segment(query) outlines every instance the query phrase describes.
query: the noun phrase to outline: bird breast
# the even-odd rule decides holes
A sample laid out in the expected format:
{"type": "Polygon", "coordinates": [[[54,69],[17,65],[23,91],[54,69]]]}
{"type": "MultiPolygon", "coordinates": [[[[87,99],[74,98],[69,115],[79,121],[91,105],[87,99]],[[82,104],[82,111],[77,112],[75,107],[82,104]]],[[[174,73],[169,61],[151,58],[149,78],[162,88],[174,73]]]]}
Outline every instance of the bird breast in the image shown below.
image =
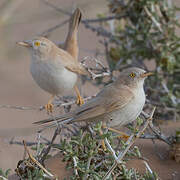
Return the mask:
{"type": "Polygon", "coordinates": [[[110,120],[108,121],[108,125],[111,127],[120,126],[125,125],[132,122],[132,121],[136,120],[136,119],[140,114],[142,110],[145,103],[145,95],[144,91],[143,86],[142,87],[138,89],[133,92],[134,93],[134,97],[127,105],[120,109],[115,111],[110,114],[110,120]]]}
{"type": "Polygon", "coordinates": [[[33,78],[38,85],[44,90],[54,95],[63,94],[70,90],[72,90],[77,80],[77,76],[75,73],[68,71],[65,67],[60,64],[55,64],[54,62],[48,61],[32,61],[31,64],[30,70],[33,78]]]}

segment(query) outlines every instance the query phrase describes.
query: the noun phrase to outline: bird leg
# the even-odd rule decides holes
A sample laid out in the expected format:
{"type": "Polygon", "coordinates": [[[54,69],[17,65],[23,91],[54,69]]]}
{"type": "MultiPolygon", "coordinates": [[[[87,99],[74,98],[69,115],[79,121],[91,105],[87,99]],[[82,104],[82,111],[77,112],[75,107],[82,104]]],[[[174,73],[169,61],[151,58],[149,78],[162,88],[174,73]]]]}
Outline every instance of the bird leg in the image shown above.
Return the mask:
{"type": "MultiPolygon", "coordinates": [[[[105,144],[104,140],[101,140],[102,147],[105,152],[107,150],[105,144]]],[[[103,135],[103,133],[101,129],[100,131],[100,135],[103,135]]]]}
{"type": "Polygon", "coordinates": [[[47,104],[45,105],[45,109],[46,109],[48,114],[53,112],[53,107],[54,107],[52,103],[53,99],[54,99],[55,95],[52,95],[47,104]]]}
{"type": "Polygon", "coordinates": [[[85,104],[84,103],[84,101],[80,94],[79,90],[78,90],[77,86],[74,87],[77,97],[76,104],[79,105],[85,104]]]}
{"type": "MultiPolygon", "coordinates": [[[[129,137],[130,136],[125,133],[115,129],[111,128],[108,127],[108,131],[109,130],[116,133],[120,134],[121,135],[117,137],[119,138],[122,138],[126,140],[128,140],[129,137]]],[[[107,128],[104,124],[103,128],[107,128]]]]}

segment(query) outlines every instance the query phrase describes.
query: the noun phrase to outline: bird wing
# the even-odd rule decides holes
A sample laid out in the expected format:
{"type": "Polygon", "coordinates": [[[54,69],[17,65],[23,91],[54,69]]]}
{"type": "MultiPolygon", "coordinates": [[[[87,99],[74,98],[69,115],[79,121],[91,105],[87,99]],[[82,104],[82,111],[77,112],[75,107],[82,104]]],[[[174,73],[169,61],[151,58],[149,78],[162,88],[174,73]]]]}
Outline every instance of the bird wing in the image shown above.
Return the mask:
{"type": "Polygon", "coordinates": [[[79,108],[78,108],[74,114],[73,122],[74,121],[80,121],[92,119],[105,114],[124,107],[125,106],[134,98],[134,94],[133,93],[127,86],[123,86],[119,88],[118,89],[111,85],[110,85],[106,87],[94,98],[79,108]]]}
{"type": "Polygon", "coordinates": [[[76,74],[87,75],[88,73],[84,67],[77,61],[79,60],[74,59],[69,53],[64,50],[59,48],[58,51],[58,55],[60,58],[58,59],[60,59],[63,66],[70,71],[76,73],[76,74]]]}
{"type": "Polygon", "coordinates": [[[131,102],[134,98],[134,94],[131,89],[127,86],[123,86],[123,85],[119,88],[112,88],[114,89],[107,91],[109,92],[108,96],[112,97],[109,101],[106,106],[106,110],[108,113],[113,111],[124,107],[131,102]],[[112,95],[115,94],[116,94],[116,96],[112,95]]]}

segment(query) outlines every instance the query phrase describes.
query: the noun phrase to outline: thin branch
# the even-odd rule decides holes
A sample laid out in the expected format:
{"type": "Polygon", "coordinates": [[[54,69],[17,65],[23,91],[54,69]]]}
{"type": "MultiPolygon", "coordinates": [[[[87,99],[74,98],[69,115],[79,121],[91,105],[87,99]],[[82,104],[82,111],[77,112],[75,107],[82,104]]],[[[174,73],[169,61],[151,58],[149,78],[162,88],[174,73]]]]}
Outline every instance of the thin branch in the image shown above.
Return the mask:
{"type": "MultiPolygon", "coordinates": [[[[9,141],[9,144],[11,144],[14,145],[12,144],[23,146],[24,144],[20,141],[9,141]]],[[[26,142],[26,146],[33,146],[39,144],[36,142],[26,142]]],[[[42,144],[49,145],[49,143],[48,143],[44,143],[42,144]]]]}
{"type": "Polygon", "coordinates": [[[73,156],[74,169],[75,174],[78,178],[79,177],[77,169],[77,157],[75,156],[73,156]]]}
{"type": "Polygon", "coordinates": [[[109,40],[119,45],[121,45],[121,42],[118,37],[114,35],[110,32],[101,27],[102,26],[97,27],[93,26],[88,23],[82,21],[82,22],[85,26],[87,28],[94,32],[98,33],[96,34],[107,38],[109,38],[109,40]]]}
{"type": "Polygon", "coordinates": [[[93,57],[91,57],[87,56],[83,58],[82,63],[86,62],[87,60],[94,61],[96,63],[96,67],[100,66],[102,69],[102,70],[106,71],[107,70],[107,66],[106,68],[103,63],[99,60],[93,57]]]}
{"type": "MultiPolygon", "coordinates": [[[[2,108],[9,109],[24,110],[37,110],[41,111],[45,109],[45,107],[43,106],[38,107],[26,106],[22,106],[6,105],[0,105],[0,109],[4,109],[2,108]]],[[[59,107],[63,107],[75,104],[76,102],[76,100],[72,100],[72,101],[64,103],[62,101],[58,102],[57,101],[54,107],[56,108],[59,107]]],[[[90,96],[83,99],[86,101],[92,98],[93,97],[95,96],[90,96]]]]}
{"type": "Polygon", "coordinates": [[[69,16],[73,15],[72,14],[66,11],[61,8],[60,8],[55,5],[51,3],[47,0],[41,0],[41,1],[50,7],[54,9],[59,12],[60,12],[69,16]]]}
{"type": "Polygon", "coordinates": [[[176,98],[173,94],[170,94],[170,92],[165,82],[166,81],[162,81],[161,83],[165,91],[169,96],[174,106],[175,105],[176,106],[177,105],[176,98]]]}
{"type": "Polygon", "coordinates": [[[154,24],[158,29],[162,34],[163,32],[163,31],[161,27],[161,25],[150,12],[146,6],[145,5],[144,9],[149,18],[151,19],[154,24]]]}
{"type": "Polygon", "coordinates": [[[166,137],[164,134],[162,137],[162,133],[157,135],[156,133],[155,135],[149,134],[145,134],[141,135],[140,139],[141,138],[144,139],[159,140],[160,140],[171,146],[174,138],[171,136],[166,137]]]}
{"type": "Polygon", "coordinates": [[[50,28],[49,28],[41,33],[38,34],[38,36],[42,36],[47,37],[49,34],[50,33],[58,28],[62,27],[63,26],[69,22],[69,19],[67,19],[62,22],[50,28]]]}
{"type": "Polygon", "coordinates": [[[25,106],[21,106],[7,105],[0,105],[0,109],[6,108],[7,109],[11,109],[24,110],[37,110],[37,107],[25,106]]]}
{"type": "Polygon", "coordinates": [[[40,154],[40,150],[41,138],[41,132],[38,132],[37,135],[37,146],[36,157],[40,154]]]}
{"type": "MultiPolygon", "coordinates": [[[[163,135],[161,131],[160,131],[156,128],[155,128],[152,122],[150,122],[149,125],[150,128],[156,136],[157,138],[165,142],[169,145],[171,146],[173,142],[173,140],[170,141],[168,137],[167,138],[164,134],[163,135]]],[[[170,138],[172,138],[171,136],[170,138]]]]}
{"type": "Polygon", "coordinates": [[[55,131],[51,141],[47,148],[43,149],[43,150],[40,155],[39,157],[41,157],[39,161],[40,161],[41,164],[44,164],[44,162],[48,154],[51,149],[54,142],[58,134],[59,135],[61,130],[58,126],[55,131]]]}
{"type": "Polygon", "coordinates": [[[148,163],[145,161],[143,161],[149,173],[153,176],[154,176],[153,173],[153,172],[150,167],[148,163]]]}
{"type": "Polygon", "coordinates": [[[111,73],[108,68],[105,67],[101,61],[100,61],[95,58],[90,58],[89,56],[85,56],[87,57],[84,57],[82,61],[81,62],[81,63],[90,74],[93,80],[100,77],[110,76],[111,74],[111,73]],[[94,61],[96,65],[96,71],[99,71],[99,73],[97,74],[92,71],[93,68],[90,68],[87,64],[86,66],[86,61],[89,61],[87,60],[94,61]],[[103,69],[97,69],[97,68],[99,66],[103,69]]]}
{"type": "Polygon", "coordinates": [[[93,19],[87,19],[81,20],[87,23],[94,23],[108,21],[115,19],[127,18],[126,17],[128,16],[126,14],[123,14],[119,15],[115,15],[101,18],[93,19]]]}

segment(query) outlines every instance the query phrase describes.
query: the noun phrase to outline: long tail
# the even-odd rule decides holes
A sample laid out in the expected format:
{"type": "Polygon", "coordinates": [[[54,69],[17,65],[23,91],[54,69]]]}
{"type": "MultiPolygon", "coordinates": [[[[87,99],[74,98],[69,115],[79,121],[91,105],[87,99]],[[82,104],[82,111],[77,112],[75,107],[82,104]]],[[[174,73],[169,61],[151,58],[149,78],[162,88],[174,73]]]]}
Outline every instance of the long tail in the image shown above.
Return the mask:
{"type": "Polygon", "coordinates": [[[73,14],[70,21],[69,26],[69,31],[65,42],[65,46],[64,49],[68,52],[77,60],[78,58],[79,49],[78,46],[78,42],[77,38],[78,30],[79,22],[80,24],[82,14],[79,8],[77,8],[73,14]]]}
{"type": "Polygon", "coordinates": [[[44,124],[51,124],[52,126],[52,123],[55,124],[53,123],[57,124],[55,123],[62,124],[68,124],[72,123],[74,119],[72,115],[72,113],[69,113],[67,114],[54,117],[39,121],[34,122],[33,124],[41,125],[44,124]]]}

